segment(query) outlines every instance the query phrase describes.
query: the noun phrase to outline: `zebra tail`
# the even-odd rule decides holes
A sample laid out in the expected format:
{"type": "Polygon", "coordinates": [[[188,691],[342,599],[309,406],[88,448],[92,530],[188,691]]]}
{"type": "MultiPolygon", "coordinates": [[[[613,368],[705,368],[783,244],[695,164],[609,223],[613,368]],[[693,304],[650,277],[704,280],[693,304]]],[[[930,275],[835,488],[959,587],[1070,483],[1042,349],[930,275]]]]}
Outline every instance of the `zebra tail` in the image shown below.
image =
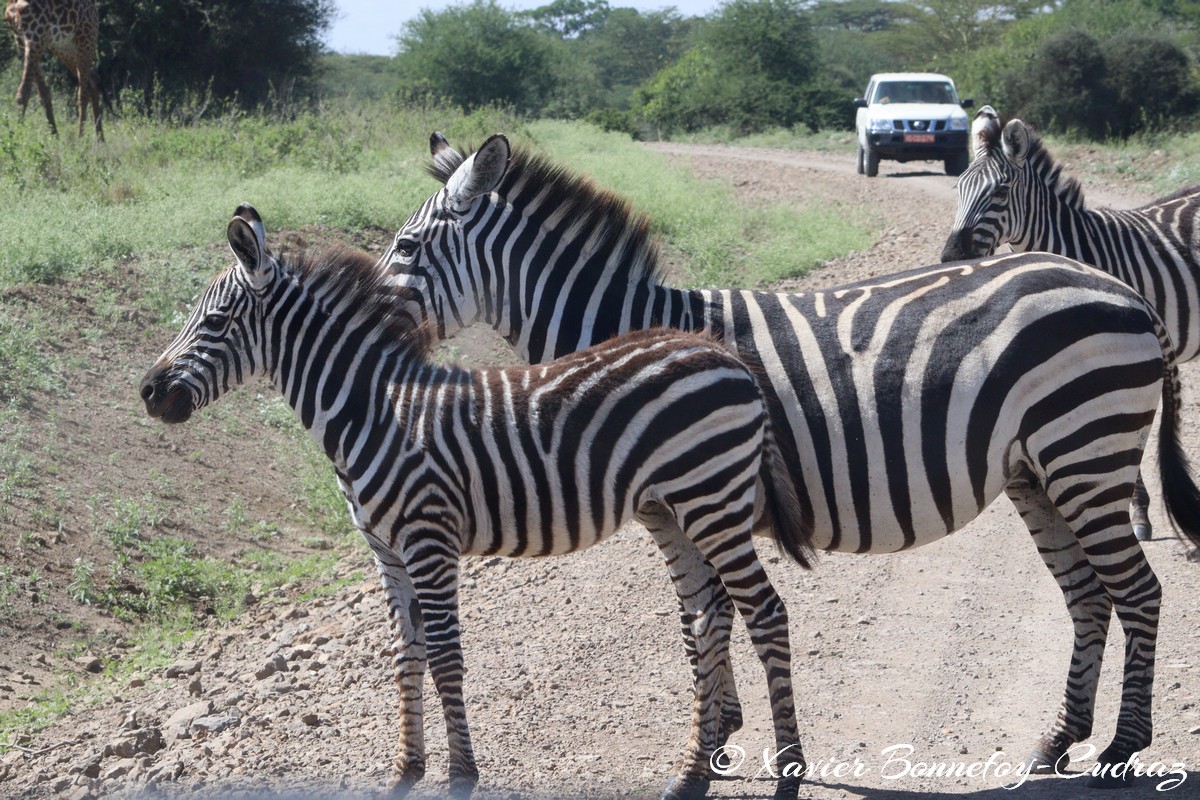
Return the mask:
{"type": "Polygon", "coordinates": [[[1196,485],[1188,459],[1181,446],[1178,427],[1181,405],[1181,390],[1178,368],[1170,345],[1163,351],[1166,355],[1163,391],[1163,410],[1159,436],[1159,465],[1164,504],[1173,525],[1187,537],[1196,548],[1200,551],[1200,490],[1196,485]]]}
{"type": "Polygon", "coordinates": [[[772,427],[770,413],[764,415],[764,440],[760,482],[764,489],[765,509],[769,515],[773,538],[777,546],[805,569],[811,569],[814,561],[813,528],[811,521],[805,515],[789,471],[776,442],[772,427]]]}

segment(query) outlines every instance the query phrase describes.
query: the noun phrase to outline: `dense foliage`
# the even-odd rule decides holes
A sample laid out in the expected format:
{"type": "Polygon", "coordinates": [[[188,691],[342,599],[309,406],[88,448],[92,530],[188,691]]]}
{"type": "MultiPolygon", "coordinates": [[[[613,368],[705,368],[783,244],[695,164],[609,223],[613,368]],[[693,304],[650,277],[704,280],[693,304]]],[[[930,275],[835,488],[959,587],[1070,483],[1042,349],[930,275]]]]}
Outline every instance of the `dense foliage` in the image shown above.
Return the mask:
{"type": "Polygon", "coordinates": [[[146,110],[170,109],[206,90],[216,99],[235,99],[245,107],[255,107],[273,96],[306,95],[314,89],[321,39],[334,15],[334,0],[107,0],[97,4],[101,14],[100,75],[110,98],[121,98],[121,90],[130,89],[137,103],[146,110]]]}
{"type": "Polygon", "coordinates": [[[673,7],[650,13],[610,6],[608,0],[557,0],[527,12],[506,10],[498,0],[469,0],[441,11],[425,10],[398,35],[397,73],[403,86],[449,99],[466,109],[495,102],[538,115],[584,118],[638,135],[662,136],[717,127],[734,136],[782,127],[851,128],[854,120],[849,100],[861,92],[871,72],[937,70],[954,76],[962,94],[1050,131],[1102,138],[1189,125],[1198,108],[1195,60],[1200,3],[1175,0],[942,0],[728,0],[706,18],[684,18],[673,7]]]}
{"type": "MultiPolygon", "coordinates": [[[[854,116],[850,100],[861,93],[870,74],[881,71],[939,71],[954,77],[962,96],[1024,118],[1045,131],[1097,139],[1192,127],[1200,107],[1196,56],[1200,49],[1200,0],[789,0],[727,0],[706,17],[686,17],[670,5],[650,12],[617,5],[621,0],[553,0],[527,11],[508,8],[505,0],[453,0],[451,5],[424,8],[398,29],[394,56],[339,56],[322,51],[321,39],[335,12],[334,0],[108,0],[102,2],[101,75],[108,99],[122,111],[131,109],[185,121],[223,112],[226,106],[296,108],[342,96],[398,102],[449,103],[466,112],[493,106],[540,118],[583,119],[637,136],[656,137],[705,130],[733,137],[780,128],[851,129],[854,116]]],[[[12,42],[0,36],[0,58],[13,56],[12,42]]]]}

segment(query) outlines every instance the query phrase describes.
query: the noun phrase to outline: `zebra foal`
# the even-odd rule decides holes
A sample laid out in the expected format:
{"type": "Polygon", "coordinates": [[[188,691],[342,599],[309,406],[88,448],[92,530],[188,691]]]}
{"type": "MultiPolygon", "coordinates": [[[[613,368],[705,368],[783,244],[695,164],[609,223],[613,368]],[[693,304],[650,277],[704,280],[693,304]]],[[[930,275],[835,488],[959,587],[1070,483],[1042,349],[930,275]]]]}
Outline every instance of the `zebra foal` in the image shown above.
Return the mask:
{"type": "MultiPolygon", "coordinates": [[[[1128,506],[1156,408],[1164,403],[1159,459],[1167,508],[1194,544],[1200,544],[1200,497],[1178,444],[1179,389],[1175,353],[1159,317],[1142,297],[1113,277],[1056,255],[1030,254],[922,268],[822,291],[793,294],[669,287],[658,276],[658,248],[645,217],[632,212],[628,203],[542,157],[512,148],[499,133],[467,157],[433,134],[431,175],[444,184],[401,226],[378,267],[415,291],[415,314],[429,317],[443,338],[483,318],[529,362],[545,361],[631,330],[663,325],[689,330],[709,329],[761,374],[774,434],[819,550],[882,554],[926,544],[962,528],[1002,493],[1014,503],[1062,592],[1074,627],[1074,645],[1060,712],[1032,750],[1039,766],[1059,765],[1072,745],[1091,736],[1099,668],[1114,608],[1124,633],[1125,661],[1120,715],[1113,739],[1098,758],[1105,767],[1121,763],[1152,741],[1151,700],[1160,587],[1129,525],[1128,506]]],[[[735,729],[742,715],[729,670],[722,692],[723,729],[735,729]]],[[[691,573],[708,568],[691,552],[691,573]]]]}
{"type": "Polygon", "coordinates": [[[742,363],[706,336],[661,330],[633,334],[539,367],[472,371],[433,363],[429,329],[405,310],[410,293],[379,274],[371,257],[341,248],[315,260],[276,258],[266,249],[261,218],[250,206],[239,207],[227,230],[236,261],[210,284],[178,335],[143,378],[140,389],[149,416],[177,424],[253,375],[268,375],[330,458],[355,523],[373,552],[387,598],[401,713],[396,789],[401,795],[424,775],[422,680],[427,664],[443,705],[449,743],[451,791],[468,796],[479,778],[467,728],[458,611],[459,555],[543,556],[578,551],[605,539],[636,514],[643,518],[665,558],[691,625],[696,682],[691,733],[680,776],[667,790],[666,798],[703,797],[710,777],[710,759],[722,736],[719,708],[732,618],[726,596],[741,614],[766,672],[778,748],[789,758],[792,776],[780,783],[778,797],[795,797],[803,767],[792,694],[786,610],[755,555],[750,533],[769,528],[783,548],[803,564],[810,547],[796,496],[781,472],[758,382],[742,363]],[[718,576],[687,570],[691,550],[701,552],[718,576]]]}
{"type": "MultiPolygon", "coordinates": [[[[975,115],[972,136],[974,159],[957,183],[958,204],[955,218],[941,257],[943,262],[990,255],[1007,242],[1015,252],[1042,251],[1055,253],[1096,267],[1124,281],[1149,300],[1165,324],[1181,363],[1197,357],[1200,349],[1200,186],[1191,186],[1132,210],[1088,209],[1079,181],[1064,174],[1036,133],[1018,118],[1003,124],[992,106],[983,106],[975,115]]],[[[1139,479],[1133,511],[1133,526],[1139,539],[1151,538],[1147,496],[1139,479]]]]}

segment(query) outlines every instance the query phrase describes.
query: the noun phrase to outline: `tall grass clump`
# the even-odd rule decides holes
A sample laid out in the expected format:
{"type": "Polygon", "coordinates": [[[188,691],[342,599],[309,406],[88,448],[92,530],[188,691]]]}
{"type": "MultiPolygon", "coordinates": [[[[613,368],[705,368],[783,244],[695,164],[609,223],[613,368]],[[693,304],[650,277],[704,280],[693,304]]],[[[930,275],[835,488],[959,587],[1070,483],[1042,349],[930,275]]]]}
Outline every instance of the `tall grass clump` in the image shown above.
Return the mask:
{"type": "Polygon", "coordinates": [[[234,108],[185,126],[162,119],[131,117],[108,120],[105,144],[68,134],[55,138],[32,117],[20,124],[12,108],[0,103],[0,201],[6,209],[6,224],[0,228],[0,288],[17,283],[57,281],[118,258],[161,253],[218,240],[233,208],[244,199],[260,207],[272,228],[322,224],[351,231],[368,226],[395,227],[427,192],[420,178],[430,132],[438,128],[453,136],[476,137],[481,129],[521,130],[520,120],[496,108],[468,114],[431,104],[395,109],[388,105],[344,105],[277,115],[247,114],[234,108]]]}

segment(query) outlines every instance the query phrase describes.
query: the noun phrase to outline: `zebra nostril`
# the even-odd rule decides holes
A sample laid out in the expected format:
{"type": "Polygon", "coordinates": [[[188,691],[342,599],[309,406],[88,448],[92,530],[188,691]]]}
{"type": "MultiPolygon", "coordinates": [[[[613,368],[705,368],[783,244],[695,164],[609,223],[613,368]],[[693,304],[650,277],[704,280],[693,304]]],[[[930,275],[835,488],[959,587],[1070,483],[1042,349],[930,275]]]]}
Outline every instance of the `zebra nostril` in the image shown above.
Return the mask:
{"type": "Polygon", "coordinates": [[[146,402],[152,399],[155,391],[153,384],[147,384],[142,387],[140,392],[142,400],[146,402]]]}

